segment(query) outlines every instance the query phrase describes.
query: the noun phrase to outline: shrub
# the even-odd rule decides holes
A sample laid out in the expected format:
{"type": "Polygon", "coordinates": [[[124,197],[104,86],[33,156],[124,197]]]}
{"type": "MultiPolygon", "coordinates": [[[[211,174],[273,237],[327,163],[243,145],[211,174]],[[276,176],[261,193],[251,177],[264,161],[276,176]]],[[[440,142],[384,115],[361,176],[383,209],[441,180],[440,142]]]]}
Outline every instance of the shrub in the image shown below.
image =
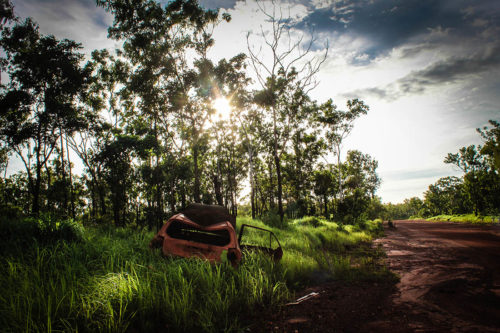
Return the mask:
{"type": "Polygon", "coordinates": [[[301,225],[307,225],[315,227],[317,227],[321,225],[321,221],[319,218],[312,216],[307,216],[300,219],[295,220],[295,223],[301,225]]]}
{"type": "Polygon", "coordinates": [[[268,211],[263,214],[262,218],[261,218],[264,223],[269,226],[279,228],[286,228],[288,222],[285,218],[281,223],[280,217],[278,213],[274,211],[268,211]]]}
{"type": "Polygon", "coordinates": [[[46,244],[59,240],[72,241],[78,241],[83,239],[84,229],[81,225],[72,219],[60,220],[53,219],[50,215],[44,214],[38,218],[28,217],[20,219],[15,219],[3,217],[0,221],[0,239],[5,246],[10,243],[16,243],[17,245],[30,246],[34,241],[39,243],[46,244]]]}
{"type": "Polygon", "coordinates": [[[0,206],[0,216],[4,219],[19,219],[23,215],[22,208],[18,206],[13,205],[9,203],[8,204],[0,206]]]}

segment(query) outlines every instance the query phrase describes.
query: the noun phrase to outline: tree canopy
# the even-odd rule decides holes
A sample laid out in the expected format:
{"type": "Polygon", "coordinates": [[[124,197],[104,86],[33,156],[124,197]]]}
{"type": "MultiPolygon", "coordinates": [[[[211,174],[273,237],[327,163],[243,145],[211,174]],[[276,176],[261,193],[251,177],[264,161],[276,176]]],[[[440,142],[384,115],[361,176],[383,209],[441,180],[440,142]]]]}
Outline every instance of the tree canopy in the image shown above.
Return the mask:
{"type": "Polygon", "coordinates": [[[129,225],[159,227],[166,217],[193,202],[223,205],[235,216],[242,201],[250,202],[252,217],[262,217],[270,223],[283,224],[285,219],[313,214],[355,222],[364,217],[380,183],[374,158],[359,151],[348,151],[346,161],[341,160],[341,147],[358,117],[367,113],[369,108],[362,100],[347,101],[347,111],[338,110],[331,99],[321,104],[311,98],[310,91],[317,86],[316,75],[328,52],[318,56],[310,53],[315,37],[309,36],[310,43],[303,44],[304,36],[294,40],[290,31],[292,25],[276,5],[271,9],[260,8],[268,17],[272,35],[248,35],[248,54],[237,54],[215,61],[208,56],[216,41],[212,35],[215,27],[232,19],[227,13],[204,9],[196,0],[175,0],[163,5],[155,1],[98,0],[97,4],[115,16],[108,37],[124,43],[119,51],[95,50],[86,62],[77,42],[41,34],[32,18],[19,23],[8,2],[2,10],[2,24],[6,23],[0,43],[5,55],[2,61],[10,81],[2,86],[0,97],[1,109],[2,165],[6,165],[9,155],[16,154],[23,160],[26,171],[2,179],[2,191],[19,190],[29,205],[3,193],[1,207],[21,206],[23,213],[36,215],[43,213],[77,217],[96,222],[111,222],[118,226],[129,225]],[[254,43],[259,39],[269,46],[274,56],[270,64],[262,62],[254,43]],[[83,174],[74,174],[74,155],[80,159],[84,169],[83,174]],[[336,163],[327,162],[330,153],[337,155],[336,163]],[[249,71],[254,71],[258,82],[251,82],[249,71]],[[218,110],[222,102],[226,111],[218,110]]]}

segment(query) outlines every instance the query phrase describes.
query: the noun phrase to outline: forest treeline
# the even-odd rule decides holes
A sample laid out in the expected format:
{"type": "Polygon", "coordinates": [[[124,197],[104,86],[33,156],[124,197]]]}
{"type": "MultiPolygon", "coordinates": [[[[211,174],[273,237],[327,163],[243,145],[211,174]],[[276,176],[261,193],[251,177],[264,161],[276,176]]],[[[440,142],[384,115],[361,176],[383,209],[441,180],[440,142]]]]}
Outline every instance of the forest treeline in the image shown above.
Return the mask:
{"type": "Polygon", "coordinates": [[[471,145],[460,148],[457,153],[450,153],[444,158],[444,163],[453,165],[463,173],[462,177],[450,176],[441,178],[433,184],[429,185],[428,189],[424,194],[424,201],[417,197],[406,199],[403,203],[385,205],[390,218],[403,219],[414,217],[430,217],[440,215],[446,215],[473,214],[477,216],[494,215],[500,215],[500,123],[490,119],[490,127],[486,126],[476,130],[484,142],[482,146],[471,145]]]}
{"type": "Polygon", "coordinates": [[[248,34],[248,52],[216,61],[210,59],[209,52],[216,42],[212,34],[215,27],[232,19],[227,14],[205,9],[193,0],[175,0],[164,6],[154,1],[97,0],[97,5],[114,15],[113,25],[108,29],[109,37],[124,44],[118,51],[96,50],[86,60],[78,42],[42,34],[34,20],[17,18],[9,1],[2,1],[2,71],[8,74],[9,80],[1,85],[0,102],[1,167],[5,171],[1,181],[1,205],[5,215],[49,215],[64,218],[80,218],[86,221],[111,222],[118,226],[130,225],[156,227],[170,214],[193,202],[224,205],[236,216],[242,192],[247,192],[251,216],[279,226],[285,219],[311,215],[320,215],[350,223],[379,214],[372,206],[380,180],[376,172],[377,160],[357,150],[348,151],[345,160],[341,161],[343,142],[352,130],[354,121],[370,109],[362,100],[348,100],[345,110],[341,110],[330,100],[320,103],[310,98],[310,91],[317,86],[316,74],[327,56],[328,44],[323,53],[313,52],[314,35],[290,40],[291,18],[283,17],[280,10],[261,8],[268,16],[270,34],[248,34]],[[6,171],[11,158],[22,160],[25,169],[7,177],[6,171]],[[232,109],[230,116],[222,117],[215,106],[220,99],[228,100],[232,109]],[[84,166],[82,175],[75,172],[76,155],[84,166]],[[260,54],[261,46],[267,47],[268,57],[260,54]],[[327,162],[327,155],[336,157],[333,163],[327,162]]]}
{"type": "Polygon", "coordinates": [[[80,43],[40,33],[35,20],[17,18],[9,1],[1,1],[1,69],[10,78],[0,86],[0,169],[4,173],[0,180],[0,203],[3,215],[49,215],[58,218],[76,218],[96,222],[112,222],[118,226],[129,225],[159,227],[166,217],[193,202],[224,205],[236,216],[244,194],[248,203],[248,214],[274,225],[281,225],[285,219],[314,215],[349,223],[380,217],[429,216],[446,213],[496,214],[499,210],[498,123],[491,121],[492,128],[479,130],[486,145],[465,147],[445,160],[463,170],[464,177],[447,177],[430,186],[423,200],[414,197],[401,204],[383,204],[375,194],[381,181],[376,171],[378,162],[367,154],[354,150],[347,152],[344,161],[343,143],[353,129],[354,121],[369,111],[368,105],[358,99],[348,100],[345,109],[338,108],[331,99],[321,103],[312,99],[309,94],[317,85],[316,75],[328,54],[328,43],[321,54],[316,50],[318,41],[310,34],[291,40],[292,17],[283,17],[279,8],[259,7],[268,17],[269,33],[248,33],[247,52],[216,61],[210,59],[210,51],[217,42],[212,35],[215,27],[225,24],[232,17],[216,10],[206,10],[193,0],[175,0],[164,6],[154,1],[97,0],[97,4],[114,16],[114,23],[108,30],[108,37],[123,44],[119,51],[96,50],[85,59],[80,43]],[[7,167],[13,158],[20,160],[25,169],[7,177],[7,167]],[[231,115],[221,115],[216,105],[221,100],[231,104],[231,115]],[[83,173],[75,172],[75,164],[83,165],[83,173]]]}

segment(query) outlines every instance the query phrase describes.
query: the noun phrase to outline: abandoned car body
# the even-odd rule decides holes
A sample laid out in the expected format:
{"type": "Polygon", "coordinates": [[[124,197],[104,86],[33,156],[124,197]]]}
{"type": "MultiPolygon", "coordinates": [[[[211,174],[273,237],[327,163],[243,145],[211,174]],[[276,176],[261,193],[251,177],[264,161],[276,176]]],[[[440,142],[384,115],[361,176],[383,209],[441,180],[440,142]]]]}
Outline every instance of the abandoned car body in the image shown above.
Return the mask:
{"type": "Polygon", "coordinates": [[[198,257],[214,261],[219,261],[223,260],[222,255],[225,251],[227,254],[227,259],[234,265],[238,264],[241,259],[241,251],[236,237],[236,233],[232,225],[228,222],[222,222],[207,226],[202,226],[192,221],[181,213],[175,215],[167,221],[150,243],[150,247],[162,247],[162,251],[165,256],[173,255],[183,257],[198,257]]]}
{"type": "Polygon", "coordinates": [[[165,256],[198,257],[214,262],[219,262],[227,259],[235,267],[242,259],[242,250],[260,251],[268,254],[276,260],[280,260],[283,252],[275,235],[270,231],[265,229],[244,224],[241,228],[239,238],[236,235],[236,221],[224,207],[211,205],[192,204],[180,213],[173,216],[165,223],[148,245],[152,248],[162,248],[162,252],[165,256]],[[240,246],[243,231],[248,229],[269,233],[269,246],[244,244],[240,246]],[[273,240],[278,248],[270,248],[273,240]]]}

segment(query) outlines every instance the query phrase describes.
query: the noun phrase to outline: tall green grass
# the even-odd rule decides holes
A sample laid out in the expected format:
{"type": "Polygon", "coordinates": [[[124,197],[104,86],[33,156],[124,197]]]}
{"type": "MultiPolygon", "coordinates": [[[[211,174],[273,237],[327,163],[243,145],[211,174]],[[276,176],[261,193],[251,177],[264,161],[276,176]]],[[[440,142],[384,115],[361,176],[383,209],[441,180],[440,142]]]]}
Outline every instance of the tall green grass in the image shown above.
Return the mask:
{"type": "MultiPolygon", "coordinates": [[[[292,297],[295,289],[319,279],[347,279],[386,278],[391,276],[378,262],[378,254],[373,254],[368,245],[373,233],[380,229],[377,223],[360,226],[346,226],[322,220],[316,221],[314,226],[308,221],[298,220],[290,222],[286,229],[274,229],[284,249],[284,255],[279,264],[260,254],[247,254],[237,269],[226,263],[214,264],[198,259],[163,258],[158,251],[151,251],[147,246],[154,233],[129,229],[66,227],[69,222],[61,223],[52,230],[53,234],[37,235],[38,229],[33,232],[11,234],[13,221],[0,224],[0,232],[3,236],[0,259],[0,331],[17,332],[48,331],[85,332],[163,331],[176,332],[194,331],[215,332],[238,331],[247,325],[244,319],[250,310],[261,307],[276,309],[292,297]],[[58,232],[62,228],[70,228],[63,232],[58,232]],[[73,238],[73,233],[81,236],[73,238]]],[[[239,218],[238,223],[245,223],[266,227],[262,222],[239,218]]]]}
{"type": "Polygon", "coordinates": [[[458,215],[440,215],[436,216],[426,219],[428,221],[447,221],[460,223],[481,224],[489,224],[496,223],[500,222],[500,216],[485,216],[470,214],[462,214],[458,215]]]}

